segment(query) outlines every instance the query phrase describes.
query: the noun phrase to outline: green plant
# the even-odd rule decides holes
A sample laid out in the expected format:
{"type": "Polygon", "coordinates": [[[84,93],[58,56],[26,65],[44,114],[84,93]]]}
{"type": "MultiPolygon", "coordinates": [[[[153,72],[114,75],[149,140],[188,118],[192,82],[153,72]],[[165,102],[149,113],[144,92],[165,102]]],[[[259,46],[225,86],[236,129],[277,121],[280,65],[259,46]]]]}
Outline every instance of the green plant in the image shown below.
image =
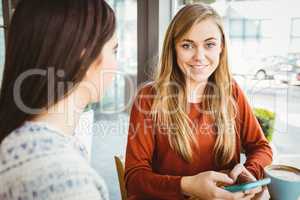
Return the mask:
{"type": "Polygon", "coordinates": [[[276,117],[275,113],[269,110],[262,108],[254,108],[254,113],[264,133],[264,134],[269,142],[271,141],[273,136],[274,131],[275,115],[276,117]]]}

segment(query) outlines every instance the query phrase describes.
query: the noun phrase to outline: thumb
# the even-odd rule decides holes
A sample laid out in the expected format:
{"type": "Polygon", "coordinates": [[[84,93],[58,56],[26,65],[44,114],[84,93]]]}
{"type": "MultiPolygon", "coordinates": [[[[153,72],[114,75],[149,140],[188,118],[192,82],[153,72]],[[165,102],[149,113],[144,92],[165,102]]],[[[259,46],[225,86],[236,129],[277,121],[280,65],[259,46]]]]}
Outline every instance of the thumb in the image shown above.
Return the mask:
{"type": "Polygon", "coordinates": [[[214,182],[221,182],[227,184],[233,184],[234,182],[228,175],[223,173],[216,172],[214,173],[212,178],[214,182]]]}
{"type": "Polygon", "coordinates": [[[236,181],[238,177],[244,170],[244,166],[241,164],[237,164],[231,171],[229,174],[230,177],[235,181],[236,181]]]}

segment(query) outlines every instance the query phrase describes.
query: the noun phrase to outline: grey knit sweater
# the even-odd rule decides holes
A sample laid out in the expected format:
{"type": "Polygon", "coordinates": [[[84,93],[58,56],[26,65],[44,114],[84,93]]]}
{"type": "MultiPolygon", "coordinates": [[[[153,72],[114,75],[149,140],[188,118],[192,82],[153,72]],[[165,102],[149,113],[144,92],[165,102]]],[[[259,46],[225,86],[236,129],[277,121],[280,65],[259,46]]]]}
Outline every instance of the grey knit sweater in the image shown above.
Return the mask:
{"type": "Polygon", "coordinates": [[[26,122],[23,126],[15,130],[3,140],[0,146],[0,200],[86,200],[91,199],[104,200],[108,199],[108,193],[104,181],[90,166],[87,160],[87,153],[84,146],[79,143],[74,136],[66,136],[60,133],[61,132],[45,123],[26,122]]]}

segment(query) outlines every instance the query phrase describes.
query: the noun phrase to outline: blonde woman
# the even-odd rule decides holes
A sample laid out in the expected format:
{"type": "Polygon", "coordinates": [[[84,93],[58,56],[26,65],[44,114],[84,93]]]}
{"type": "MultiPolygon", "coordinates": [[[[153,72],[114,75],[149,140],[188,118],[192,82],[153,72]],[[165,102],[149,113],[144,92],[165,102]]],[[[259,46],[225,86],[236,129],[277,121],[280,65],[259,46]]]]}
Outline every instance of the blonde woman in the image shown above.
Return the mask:
{"type": "Polygon", "coordinates": [[[263,178],[263,167],[271,163],[272,159],[272,151],[243,93],[237,84],[232,78],[228,67],[226,42],[220,16],[209,6],[204,4],[194,4],[186,6],[180,10],[169,25],[164,42],[159,70],[154,82],[142,87],[132,107],[126,155],[125,178],[129,200],[161,199],[176,200],[194,197],[207,200],[216,199],[252,199],[255,195],[258,199],[261,188],[243,192],[231,193],[224,190],[221,185],[231,185],[238,181],[248,181],[263,178]],[[247,158],[245,165],[239,164],[241,148],[245,150],[247,158]]]}

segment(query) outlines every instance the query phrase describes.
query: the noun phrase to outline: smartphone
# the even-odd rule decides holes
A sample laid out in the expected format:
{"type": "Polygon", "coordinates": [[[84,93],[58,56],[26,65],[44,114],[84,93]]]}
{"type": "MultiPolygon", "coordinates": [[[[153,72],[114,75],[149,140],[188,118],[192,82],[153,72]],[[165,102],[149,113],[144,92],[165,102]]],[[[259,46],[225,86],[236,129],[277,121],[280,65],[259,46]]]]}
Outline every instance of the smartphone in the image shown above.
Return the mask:
{"type": "Polygon", "coordinates": [[[224,189],[230,192],[236,192],[249,190],[253,189],[257,187],[268,185],[270,182],[271,184],[271,179],[269,178],[264,178],[266,179],[262,179],[257,181],[245,183],[237,185],[225,186],[224,189]]]}

